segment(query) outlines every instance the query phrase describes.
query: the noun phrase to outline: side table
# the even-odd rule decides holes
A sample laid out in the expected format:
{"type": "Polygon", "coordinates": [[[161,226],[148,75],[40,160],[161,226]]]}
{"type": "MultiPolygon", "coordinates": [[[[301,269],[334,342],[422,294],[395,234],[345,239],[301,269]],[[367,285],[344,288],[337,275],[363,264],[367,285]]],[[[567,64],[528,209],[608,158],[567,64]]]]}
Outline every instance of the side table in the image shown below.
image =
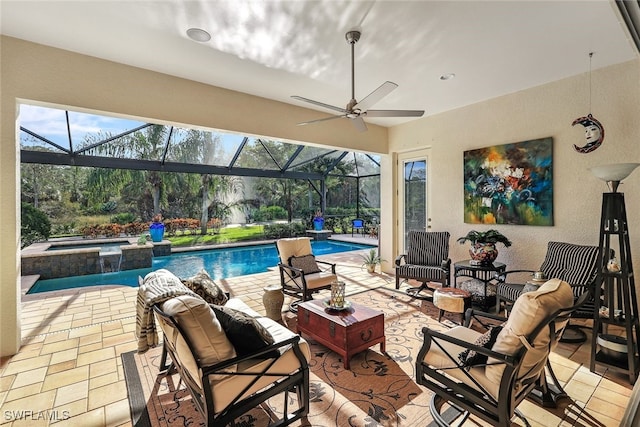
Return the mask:
{"type": "Polygon", "coordinates": [[[499,262],[495,262],[491,264],[473,264],[469,260],[465,260],[454,263],[454,286],[469,291],[472,295],[473,302],[479,304],[484,311],[488,311],[490,306],[495,305],[496,299],[495,293],[496,283],[496,275],[506,271],[506,264],[499,262]],[[462,282],[458,285],[457,280],[460,277],[467,277],[469,280],[462,282]]]}
{"type": "Polygon", "coordinates": [[[444,312],[459,313],[461,317],[460,324],[463,325],[466,310],[471,307],[471,293],[462,289],[447,287],[442,287],[435,290],[433,294],[433,304],[439,309],[438,322],[440,322],[444,312]]]}

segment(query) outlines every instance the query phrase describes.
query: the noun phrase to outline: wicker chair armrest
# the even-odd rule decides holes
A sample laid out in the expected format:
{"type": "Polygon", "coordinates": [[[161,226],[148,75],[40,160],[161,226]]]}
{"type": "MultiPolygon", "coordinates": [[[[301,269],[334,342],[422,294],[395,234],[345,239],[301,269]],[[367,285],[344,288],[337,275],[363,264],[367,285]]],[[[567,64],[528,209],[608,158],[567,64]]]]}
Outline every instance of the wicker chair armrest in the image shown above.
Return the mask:
{"type": "Polygon", "coordinates": [[[395,265],[397,266],[401,266],[403,259],[406,264],[406,254],[402,254],[398,256],[397,256],[395,260],[395,265]]]}

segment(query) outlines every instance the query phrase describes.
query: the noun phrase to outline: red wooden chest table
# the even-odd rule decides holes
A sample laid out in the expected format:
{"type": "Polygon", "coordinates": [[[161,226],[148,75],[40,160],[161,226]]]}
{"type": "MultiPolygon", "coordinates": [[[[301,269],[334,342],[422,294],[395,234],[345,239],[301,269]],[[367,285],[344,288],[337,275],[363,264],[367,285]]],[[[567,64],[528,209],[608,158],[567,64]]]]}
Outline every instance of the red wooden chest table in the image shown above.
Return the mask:
{"type": "Polygon", "coordinates": [[[344,368],[349,369],[350,357],[379,343],[381,352],[385,353],[384,316],[383,312],[352,302],[350,307],[340,311],[327,308],[322,300],[312,300],[298,304],[297,333],[305,333],[330,349],[343,356],[344,368]]]}

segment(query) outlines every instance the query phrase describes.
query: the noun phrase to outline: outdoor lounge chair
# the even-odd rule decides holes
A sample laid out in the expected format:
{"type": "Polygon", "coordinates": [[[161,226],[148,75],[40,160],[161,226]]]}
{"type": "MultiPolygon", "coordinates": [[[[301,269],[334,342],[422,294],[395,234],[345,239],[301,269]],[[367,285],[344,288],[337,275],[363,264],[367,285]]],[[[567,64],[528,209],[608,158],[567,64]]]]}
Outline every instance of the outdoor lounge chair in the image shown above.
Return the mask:
{"type": "Polygon", "coordinates": [[[312,299],[312,294],[324,289],[331,289],[331,283],[337,280],[334,264],[322,261],[316,260],[311,247],[310,238],[306,237],[280,239],[276,241],[276,246],[280,260],[278,264],[283,292],[288,295],[298,296],[300,299],[290,304],[290,311],[296,312],[298,303],[312,299]]]}
{"type": "Polygon", "coordinates": [[[408,288],[407,293],[417,298],[420,292],[428,289],[428,282],[438,282],[443,286],[449,286],[450,280],[451,261],[449,257],[449,232],[409,231],[409,245],[406,254],[399,255],[395,261],[396,290],[400,285],[400,279],[415,279],[423,284],[419,287],[408,288]]]}
{"type": "Polygon", "coordinates": [[[424,342],[416,360],[416,372],[417,382],[433,391],[430,409],[437,425],[442,426],[462,422],[472,414],[494,426],[511,426],[511,420],[514,414],[527,421],[516,408],[526,398],[531,398],[546,406],[555,407],[557,399],[566,395],[556,378],[549,362],[549,354],[557,343],[574,309],[572,289],[567,282],[552,278],[536,291],[523,294],[515,303],[510,316],[505,323],[491,328],[484,334],[469,327],[472,320],[482,320],[482,325],[487,320],[504,320],[493,314],[474,312],[472,308],[467,311],[465,326],[458,326],[444,332],[423,328],[424,342]],[[547,372],[553,383],[548,383],[547,372]]]}
{"type": "MultiPolygon", "coordinates": [[[[269,425],[286,426],[307,415],[309,410],[309,366],[310,354],[308,342],[282,325],[253,311],[240,300],[232,299],[224,306],[253,318],[272,338],[273,344],[241,353],[238,347],[229,343],[228,336],[211,307],[202,299],[189,295],[182,295],[153,306],[156,317],[164,336],[160,369],[166,376],[177,372],[190,394],[195,407],[210,427],[234,425],[237,418],[274,396],[283,394],[286,402],[290,402],[289,392],[296,392],[298,405],[285,404],[285,414],[271,414],[272,418],[279,418],[269,425]],[[171,364],[166,366],[166,355],[171,358],[171,364]]],[[[244,329],[246,324],[239,322],[233,328],[238,332],[240,323],[244,329]]],[[[243,340],[252,340],[245,335],[243,340]]]]}
{"type": "MultiPolygon", "coordinates": [[[[595,305],[593,299],[597,268],[598,247],[552,241],[548,243],[548,248],[540,270],[546,278],[558,278],[567,282],[572,286],[575,301],[584,293],[589,292],[590,296],[574,313],[572,317],[592,319],[594,315],[595,305]]],[[[533,274],[532,270],[510,270],[498,275],[496,312],[500,312],[503,302],[507,310],[525,290],[525,283],[517,283],[509,280],[509,274],[516,278],[518,274],[526,273],[533,274]]],[[[581,342],[586,339],[586,335],[574,325],[569,325],[567,335],[561,341],[566,342],[581,342]]],[[[612,252],[608,259],[614,257],[612,252]]]]}

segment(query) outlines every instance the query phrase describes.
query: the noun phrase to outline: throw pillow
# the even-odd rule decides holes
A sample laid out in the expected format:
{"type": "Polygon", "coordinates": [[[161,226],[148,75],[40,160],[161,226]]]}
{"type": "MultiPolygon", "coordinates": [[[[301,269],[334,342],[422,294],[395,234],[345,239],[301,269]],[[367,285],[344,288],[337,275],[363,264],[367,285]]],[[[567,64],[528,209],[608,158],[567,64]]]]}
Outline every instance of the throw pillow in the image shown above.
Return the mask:
{"type": "Polygon", "coordinates": [[[309,255],[301,256],[299,257],[293,256],[289,258],[289,266],[302,270],[305,274],[309,274],[316,273],[321,271],[317,264],[315,260],[315,256],[311,254],[309,255]]]}
{"type": "Polygon", "coordinates": [[[150,290],[155,290],[159,293],[166,291],[185,288],[178,277],[168,270],[164,269],[158,269],[160,270],[153,271],[149,273],[144,277],[142,285],[150,290]]]}
{"type": "Polygon", "coordinates": [[[222,305],[226,303],[228,299],[227,295],[224,292],[213,280],[203,268],[202,270],[192,277],[186,279],[182,279],[183,284],[210,304],[222,305]]]}
{"type": "MultiPolygon", "coordinates": [[[[226,335],[222,326],[211,308],[205,301],[198,297],[189,295],[182,295],[170,299],[162,304],[162,309],[167,315],[172,316],[190,340],[197,358],[203,366],[209,366],[235,357],[236,353],[232,344],[226,335]]],[[[199,378],[197,367],[187,363],[186,367],[194,378],[199,378]]],[[[167,339],[174,341],[174,345],[180,345],[174,335],[170,334],[167,339]]],[[[237,371],[237,365],[226,368],[226,371],[233,372],[237,371]]],[[[225,378],[224,373],[213,377],[217,380],[225,378]]]]}
{"type": "MultiPolygon", "coordinates": [[[[459,359],[464,366],[468,368],[474,366],[484,364],[487,362],[488,356],[479,353],[474,350],[466,349],[459,354],[459,359]]],[[[483,347],[487,349],[491,349],[496,341],[498,335],[503,328],[502,324],[497,326],[492,326],[474,342],[474,345],[483,347]]]]}
{"type": "MultiPolygon", "coordinates": [[[[228,338],[234,347],[238,356],[245,356],[261,349],[274,343],[273,337],[264,326],[263,326],[253,317],[239,310],[217,305],[211,305],[212,308],[217,318],[220,322],[228,338]]],[[[281,354],[276,350],[260,356],[260,358],[277,358],[281,354]]]]}

